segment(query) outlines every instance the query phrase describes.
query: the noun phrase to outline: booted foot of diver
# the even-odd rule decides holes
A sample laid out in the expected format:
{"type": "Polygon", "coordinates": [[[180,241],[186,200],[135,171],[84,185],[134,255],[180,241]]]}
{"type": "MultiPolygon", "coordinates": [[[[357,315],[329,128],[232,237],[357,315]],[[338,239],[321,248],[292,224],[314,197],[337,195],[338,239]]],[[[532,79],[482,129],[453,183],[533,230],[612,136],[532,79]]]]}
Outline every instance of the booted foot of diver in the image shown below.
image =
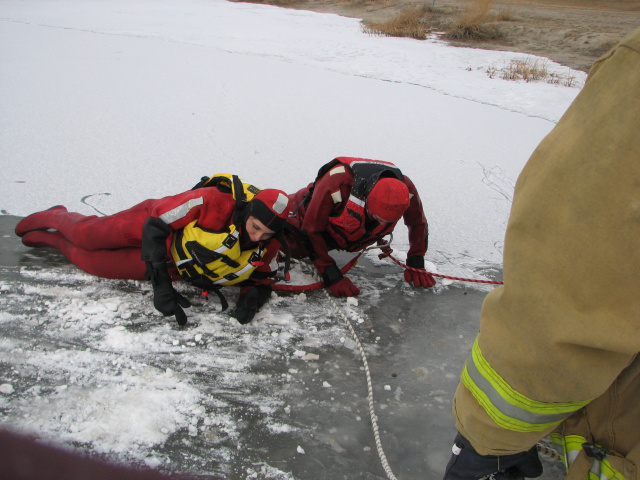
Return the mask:
{"type": "Polygon", "coordinates": [[[32,214],[20,221],[15,228],[15,232],[17,236],[22,237],[29,232],[42,230],[55,229],[52,225],[56,224],[53,218],[58,213],[67,213],[67,208],[61,205],[58,205],[44,211],[32,214]]]}

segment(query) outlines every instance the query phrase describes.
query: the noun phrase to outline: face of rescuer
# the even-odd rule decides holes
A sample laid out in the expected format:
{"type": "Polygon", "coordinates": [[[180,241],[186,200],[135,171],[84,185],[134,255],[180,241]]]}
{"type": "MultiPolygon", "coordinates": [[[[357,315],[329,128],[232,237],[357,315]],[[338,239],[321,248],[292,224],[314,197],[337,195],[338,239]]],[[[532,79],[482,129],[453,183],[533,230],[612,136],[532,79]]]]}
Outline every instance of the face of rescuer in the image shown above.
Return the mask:
{"type": "Polygon", "coordinates": [[[245,226],[246,232],[248,236],[252,242],[258,242],[265,241],[271,238],[276,232],[268,228],[259,220],[253,216],[249,216],[246,222],[245,226]]]}

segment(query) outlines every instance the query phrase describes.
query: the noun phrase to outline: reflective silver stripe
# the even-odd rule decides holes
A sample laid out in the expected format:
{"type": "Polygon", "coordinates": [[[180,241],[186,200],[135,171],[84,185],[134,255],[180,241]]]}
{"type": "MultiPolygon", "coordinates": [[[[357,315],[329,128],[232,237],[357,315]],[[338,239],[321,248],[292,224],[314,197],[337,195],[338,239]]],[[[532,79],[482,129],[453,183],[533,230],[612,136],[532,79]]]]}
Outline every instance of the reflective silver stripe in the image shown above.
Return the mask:
{"type": "Polygon", "coordinates": [[[350,195],[349,200],[350,201],[363,208],[364,208],[365,205],[365,201],[361,200],[356,197],[352,195],[350,195]]]}
{"type": "MultiPolygon", "coordinates": [[[[239,277],[247,271],[247,270],[256,268],[250,263],[246,265],[241,269],[235,272],[232,272],[238,277],[239,277]]],[[[223,278],[213,282],[214,284],[218,284],[230,281],[229,279],[223,277],[223,278]]]]}
{"type": "Polygon", "coordinates": [[[370,165],[381,165],[389,167],[397,168],[394,163],[383,161],[378,161],[360,160],[356,160],[349,163],[350,167],[361,164],[370,165]]]}
{"type": "MultiPolygon", "coordinates": [[[[217,253],[221,253],[229,249],[227,247],[223,245],[224,246],[219,247],[213,251],[217,253]]],[[[239,235],[239,231],[237,230],[233,230],[235,231],[228,236],[230,236],[234,237],[237,241],[237,239],[239,235]]]]}
{"type": "MultiPolygon", "coordinates": [[[[602,470],[602,462],[594,458],[591,466],[589,471],[594,475],[600,480],[609,480],[609,478],[602,470]]],[[[568,460],[567,468],[571,466],[574,462],[581,451],[582,450],[568,450],[566,456],[568,460]]]]}
{"type": "Polygon", "coordinates": [[[505,416],[534,425],[560,422],[569,416],[572,412],[549,414],[542,414],[531,412],[507,402],[494,387],[478,370],[472,358],[469,358],[466,366],[468,374],[472,380],[482,392],[486,395],[493,406],[505,416]]]}
{"type": "MultiPolygon", "coordinates": [[[[233,272],[236,276],[237,277],[239,277],[247,271],[247,270],[256,268],[249,261],[244,267],[237,271],[233,272]]],[[[229,279],[223,277],[215,281],[212,282],[215,284],[219,284],[230,281],[229,279]]],[[[256,254],[261,257],[264,250],[261,246],[256,250],[256,254]]]]}
{"type": "Polygon", "coordinates": [[[276,272],[278,269],[277,255],[275,255],[271,261],[269,265],[269,267],[272,272],[276,272]]]}
{"type": "Polygon", "coordinates": [[[160,219],[169,225],[174,222],[185,217],[189,212],[193,208],[204,203],[203,197],[199,197],[190,200],[179,206],[167,212],[162,215],[160,215],[160,219]]]}
{"type": "Polygon", "coordinates": [[[285,194],[279,193],[275,203],[273,205],[273,210],[278,214],[282,214],[287,207],[289,202],[289,198],[284,195],[285,194]]]}

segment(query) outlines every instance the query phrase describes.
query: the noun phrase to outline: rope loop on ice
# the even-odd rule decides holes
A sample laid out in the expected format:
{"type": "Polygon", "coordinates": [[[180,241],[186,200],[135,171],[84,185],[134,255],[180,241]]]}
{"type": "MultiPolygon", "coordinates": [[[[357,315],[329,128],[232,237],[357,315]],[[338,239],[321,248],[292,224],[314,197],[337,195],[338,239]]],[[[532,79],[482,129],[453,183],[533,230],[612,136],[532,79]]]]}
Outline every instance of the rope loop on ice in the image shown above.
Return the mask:
{"type": "MultiPolygon", "coordinates": [[[[324,281],[320,281],[306,285],[293,285],[276,283],[272,284],[273,290],[278,291],[303,292],[316,290],[324,287],[324,281]]],[[[360,252],[359,254],[354,257],[346,264],[340,269],[342,275],[345,275],[352,267],[356,265],[360,257],[364,252],[360,252]]],[[[318,271],[315,270],[315,266],[311,265],[312,270],[314,273],[318,271]]],[[[319,278],[317,274],[315,278],[319,278]]]]}

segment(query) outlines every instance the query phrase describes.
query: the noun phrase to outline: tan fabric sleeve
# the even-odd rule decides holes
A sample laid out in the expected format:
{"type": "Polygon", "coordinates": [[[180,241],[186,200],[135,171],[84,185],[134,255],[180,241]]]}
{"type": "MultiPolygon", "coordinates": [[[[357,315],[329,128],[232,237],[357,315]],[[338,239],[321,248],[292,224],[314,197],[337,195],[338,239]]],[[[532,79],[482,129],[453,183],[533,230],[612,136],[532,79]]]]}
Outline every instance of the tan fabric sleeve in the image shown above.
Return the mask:
{"type": "MultiPolygon", "coordinates": [[[[504,263],[504,285],[486,296],[481,315],[479,346],[488,362],[512,388],[532,399],[543,402],[569,402],[592,399],[604,393],[640,348],[640,30],[639,28],[593,66],[584,88],[552,131],[535,150],[518,179],[505,240],[504,263]]],[[[498,427],[464,386],[460,385],[455,397],[454,411],[457,427],[481,454],[499,454],[519,452],[530,447],[548,432],[516,433],[498,427]]]]}

